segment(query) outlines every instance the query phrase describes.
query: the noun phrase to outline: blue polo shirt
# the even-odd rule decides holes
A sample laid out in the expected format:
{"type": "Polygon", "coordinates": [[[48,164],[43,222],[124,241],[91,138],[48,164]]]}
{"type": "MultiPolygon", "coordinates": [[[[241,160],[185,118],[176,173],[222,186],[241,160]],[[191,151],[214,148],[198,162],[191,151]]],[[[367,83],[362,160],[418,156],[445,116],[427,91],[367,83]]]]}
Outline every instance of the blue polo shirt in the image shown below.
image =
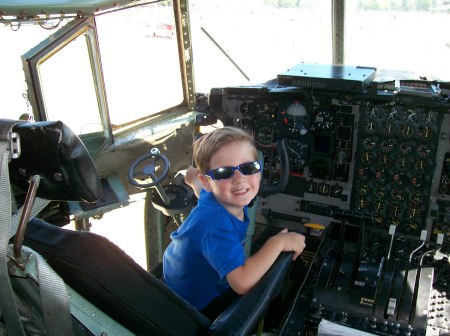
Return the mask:
{"type": "Polygon", "coordinates": [[[175,231],[170,236],[172,240],[165,252],[163,258],[163,278],[166,284],[179,295],[200,310],[207,306],[211,301],[229,288],[226,277],[229,272],[244,264],[245,260],[244,245],[249,220],[247,214],[247,207],[244,208],[244,222],[238,219],[227,211],[221,204],[217,202],[212,193],[202,190],[197,206],[193,209],[183,224],[175,231]]]}

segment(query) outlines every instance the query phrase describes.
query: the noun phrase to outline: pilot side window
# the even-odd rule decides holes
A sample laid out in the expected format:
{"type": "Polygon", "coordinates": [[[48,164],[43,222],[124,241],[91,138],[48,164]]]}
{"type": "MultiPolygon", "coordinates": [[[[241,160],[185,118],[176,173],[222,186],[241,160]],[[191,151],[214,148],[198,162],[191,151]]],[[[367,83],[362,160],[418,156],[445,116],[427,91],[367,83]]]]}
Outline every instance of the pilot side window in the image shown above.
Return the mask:
{"type": "Polygon", "coordinates": [[[102,132],[103,128],[101,120],[94,82],[92,78],[92,72],[89,56],[88,58],[89,35],[93,33],[88,30],[71,41],[57,52],[39,63],[39,71],[42,88],[43,97],[45,102],[46,113],[49,120],[61,120],[71,127],[75,133],[80,135],[97,132],[102,132]]]}
{"type": "Polygon", "coordinates": [[[183,94],[173,8],[168,2],[164,2],[128,8],[124,10],[97,16],[96,21],[98,35],[110,117],[113,130],[129,122],[149,116],[180,104],[183,100],[183,94]]]}

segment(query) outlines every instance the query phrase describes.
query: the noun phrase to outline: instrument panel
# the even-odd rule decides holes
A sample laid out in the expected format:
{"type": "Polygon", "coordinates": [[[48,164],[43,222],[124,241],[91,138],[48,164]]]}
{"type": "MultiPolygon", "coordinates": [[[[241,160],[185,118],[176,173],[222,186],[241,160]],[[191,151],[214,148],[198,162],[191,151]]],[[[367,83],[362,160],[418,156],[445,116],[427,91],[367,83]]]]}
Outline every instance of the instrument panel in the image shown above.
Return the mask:
{"type": "Polygon", "coordinates": [[[262,198],[258,205],[257,222],[294,229],[307,222],[324,224],[329,230],[322,238],[321,247],[316,251],[311,267],[283,328],[277,332],[281,335],[314,335],[319,329],[319,321],[326,320],[374,334],[387,335],[437,335],[441,332],[450,332],[450,291],[448,258],[450,249],[450,106],[447,98],[418,94],[403,95],[385,90],[371,89],[353,92],[274,85],[270,86],[212,88],[209,98],[211,113],[225,124],[248,129],[254,134],[256,144],[264,158],[263,185],[276,185],[280,180],[282,161],[274,143],[280,139],[285,139],[289,165],[289,180],[282,193],[262,198]]]}
{"type": "Polygon", "coordinates": [[[386,230],[392,225],[396,226],[397,231],[409,236],[419,236],[422,230],[430,230],[429,234],[446,233],[438,218],[440,204],[449,201],[450,120],[447,103],[421,97],[407,97],[383,94],[379,95],[347,94],[297,88],[238,87],[234,88],[213,89],[210,99],[213,111],[224,123],[248,129],[254,134],[257,146],[264,153],[264,184],[277,183],[280,160],[274,148],[276,139],[286,138],[289,161],[289,182],[284,194],[292,196],[291,200],[301,202],[300,211],[307,213],[309,203],[326,206],[330,215],[337,209],[358,211],[372,215],[374,219],[369,225],[386,230]]]}

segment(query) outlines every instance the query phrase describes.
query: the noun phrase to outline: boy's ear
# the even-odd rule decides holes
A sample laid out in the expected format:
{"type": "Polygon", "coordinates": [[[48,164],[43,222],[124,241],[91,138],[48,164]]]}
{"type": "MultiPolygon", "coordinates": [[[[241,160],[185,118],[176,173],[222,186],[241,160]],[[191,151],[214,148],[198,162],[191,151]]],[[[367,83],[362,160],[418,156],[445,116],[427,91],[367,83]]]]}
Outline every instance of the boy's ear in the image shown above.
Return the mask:
{"type": "Polygon", "coordinates": [[[211,192],[212,190],[210,183],[210,179],[206,176],[202,174],[198,174],[198,178],[201,183],[203,187],[206,191],[211,192]]]}

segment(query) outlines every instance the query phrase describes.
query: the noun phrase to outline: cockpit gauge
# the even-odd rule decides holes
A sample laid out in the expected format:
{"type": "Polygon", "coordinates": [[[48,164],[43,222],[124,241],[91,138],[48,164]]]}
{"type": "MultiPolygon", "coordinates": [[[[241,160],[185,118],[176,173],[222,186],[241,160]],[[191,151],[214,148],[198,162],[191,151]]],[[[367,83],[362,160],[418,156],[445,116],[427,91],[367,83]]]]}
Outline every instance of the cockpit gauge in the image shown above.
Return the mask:
{"type": "Polygon", "coordinates": [[[402,170],[405,170],[410,168],[410,164],[409,159],[403,156],[399,156],[395,161],[398,168],[402,170]]]}
{"type": "Polygon", "coordinates": [[[372,134],[376,133],[377,129],[378,129],[378,125],[376,121],[372,120],[366,120],[364,123],[364,131],[368,134],[372,134]]]}
{"type": "Polygon", "coordinates": [[[284,124],[288,126],[289,131],[292,133],[297,133],[304,136],[308,132],[306,120],[307,118],[307,113],[306,109],[303,104],[302,105],[299,101],[295,101],[287,107],[285,111],[281,112],[282,116],[282,120],[284,124]]]}
{"type": "Polygon", "coordinates": [[[332,173],[330,165],[325,159],[321,158],[314,160],[310,165],[310,176],[313,177],[325,179],[329,179],[332,173]]]}
{"type": "Polygon", "coordinates": [[[399,109],[395,106],[391,106],[391,107],[385,110],[385,117],[390,121],[395,121],[400,120],[400,113],[399,109]]]}
{"type": "Polygon", "coordinates": [[[243,117],[250,117],[251,115],[251,109],[252,111],[251,104],[249,103],[245,102],[241,104],[239,109],[243,117]]]}
{"type": "Polygon", "coordinates": [[[369,149],[374,149],[376,145],[376,141],[377,142],[375,137],[365,137],[362,142],[365,149],[371,150],[369,149]]]}
{"type": "Polygon", "coordinates": [[[421,158],[425,158],[429,157],[432,152],[432,147],[426,144],[421,144],[417,149],[418,156],[421,158]]]}
{"type": "Polygon", "coordinates": [[[400,131],[404,138],[409,139],[413,138],[415,134],[415,129],[412,125],[408,124],[404,125],[403,124],[400,128],[400,131]]]}
{"type": "Polygon", "coordinates": [[[382,108],[378,106],[371,106],[373,107],[369,107],[368,114],[368,115],[371,119],[375,119],[380,118],[380,117],[382,113],[382,108]]]}
{"type": "Polygon", "coordinates": [[[399,147],[400,152],[405,155],[410,153],[412,150],[414,146],[414,143],[410,141],[406,141],[408,142],[402,142],[399,147]]]}
{"type": "Polygon", "coordinates": [[[381,150],[385,153],[390,153],[395,147],[397,141],[396,138],[387,138],[389,139],[382,140],[380,144],[381,150]]]}
{"type": "Polygon", "coordinates": [[[313,121],[312,119],[314,129],[321,131],[327,132],[331,132],[334,131],[335,125],[335,114],[333,110],[327,108],[321,107],[319,107],[314,109],[313,116],[313,121]]]}
{"type": "Polygon", "coordinates": [[[432,110],[427,110],[429,111],[423,111],[420,116],[421,122],[426,125],[435,125],[438,119],[438,115],[436,111],[432,110]]]}
{"type": "Polygon", "coordinates": [[[428,127],[424,127],[422,126],[420,127],[419,128],[419,136],[424,140],[428,140],[426,141],[433,140],[435,135],[435,134],[434,130],[427,126],[428,127]]]}
{"type": "Polygon", "coordinates": [[[289,161],[292,166],[303,167],[307,164],[309,156],[309,143],[301,140],[293,139],[289,139],[287,149],[288,153],[289,161]]]}
{"type": "Polygon", "coordinates": [[[419,160],[415,162],[415,167],[418,172],[422,173],[426,172],[429,167],[429,165],[427,161],[423,160],[419,160]]]}
{"type": "Polygon", "coordinates": [[[259,128],[258,128],[256,132],[256,137],[260,144],[267,145],[272,144],[275,140],[275,129],[272,127],[267,126],[263,126],[259,128]]]}
{"type": "Polygon", "coordinates": [[[257,102],[259,103],[255,103],[254,110],[255,119],[260,120],[258,121],[271,122],[276,121],[276,109],[273,103],[265,102],[257,102]]]}
{"type": "Polygon", "coordinates": [[[416,123],[418,120],[418,115],[416,109],[412,108],[408,108],[407,110],[403,112],[403,116],[404,120],[408,123],[416,123]]]}
{"type": "Polygon", "coordinates": [[[362,163],[368,165],[366,164],[371,164],[373,161],[373,157],[371,153],[369,152],[365,152],[361,155],[361,159],[362,163]]]}
{"type": "Polygon", "coordinates": [[[384,122],[382,125],[382,133],[387,136],[390,136],[396,133],[396,125],[392,122],[384,122]]]}
{"type": "Polygon", "coordinates": [[[387,168],[390,166],[391,162],[391,158],[387,155],[385,154],[381,154],[378,159],[379,163],[382,167],[387,168]]]}

